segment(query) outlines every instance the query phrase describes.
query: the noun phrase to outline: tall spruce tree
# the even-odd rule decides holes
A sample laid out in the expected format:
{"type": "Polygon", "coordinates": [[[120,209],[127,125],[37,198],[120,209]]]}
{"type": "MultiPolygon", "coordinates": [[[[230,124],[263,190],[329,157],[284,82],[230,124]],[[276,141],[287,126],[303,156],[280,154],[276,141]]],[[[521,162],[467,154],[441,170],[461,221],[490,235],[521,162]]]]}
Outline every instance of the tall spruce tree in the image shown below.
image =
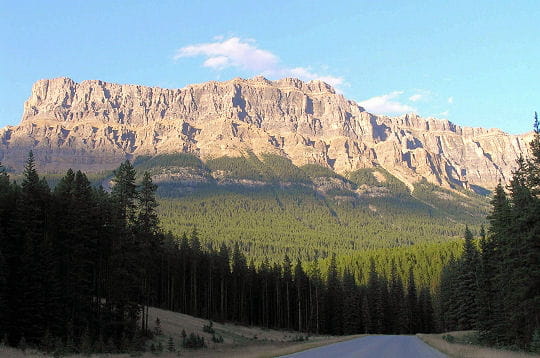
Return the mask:
{"type": "MultiPolygon", "coordinates": [[[[141,309],[137,299],[139,298],[141,269],[139,261],[140,247],[134,231],[136,212],[137,186],[135,182],[136,173],[130,162],[126,159],[115,172],[112,180],[111,197],[114,207],[115,216],[112,224],[120,234],[112,237],[110,267],[110,288],[112,304],[115,308],[115,313],[122,321],[137,322],[141,309]]],[[[115,334],[120,335],[126,333],[122,330],[118,330],[115,334]]]]}
{"type": "Polygon", "coordinates": [[[142,182],[138,191],[137,200],[137,204],[138,210],[136,222],[136,233],[142,261],[142,274],[140,278],[140,301],[142,305],[141,327],[144,332],[148,332],[149,316],[149,310],[153,281],[152,277],[156,267],[153,257],[158,249],[160,244],[159,227],[159,220],[156,211],[158,204],[156,200],[155,194],[157,187],[152,181],[149,172],[144,172],[142,182]]]}
{"type": "Polygon", "coordinates": [[[307,294],[308,278],[302,267],[302,262],[298,259],[295,266],[294,271],[294,285],[296,289],[296,312],[297,320],[296,329],[302,332],[307,329],[306,319],[307,315],[307,294]]]}
{"type": "Polygon", "coordinates": [[[112,180],[113,184],[111,194],[113,200],[117,206],[120,218],[130,225],[134,223],[136,212],[137,186],[135,182],[136,174],[135,170],[129,160],[127,160],[120,165],[120,167],[114,172],[114,176],[112,180]]]}
{"type": "Polygon", "coordinates": [[[30,152],[24,169],[20,200],[17,204],[17,215],[19,227],[24,228],[19,239],[23,249],[21,257],[21,279],[18,285],[17,295],[19,302],[16,314],[18,323],[17,324],[21,329],[19,339],[23,334],[28,342],[36,342],[42,337],[42,327],[45,327],[50,310],[50,297],[41,293],[49,291],[50,263],[52,257],[47,236],[47,217],[49,202],[49,188],[46,182],[39,178],[36,168],[35,160],[32,152],[30,152]]]}
{"type": "Polygon", "coordinates": [[[460,330],[470,330],[475,328],[476,317],[478,310],[476,298],[478,292],[479,280],[477,272],[479,265],[478,251],[474,245],[472,232],[466,226],[464,236],[464,252],[459,262],[458,283],[459,296],[458,309],[458,326],[460,330]]]}
{"type": "Polygon", "coordinates": [[[391,266],[391,278],[389,292],[389,308],[392,319],[390,325],[390,329],[392,333],[397,334],[403,334],[407,333],[407,328],[405,324],[406,320],[404,306],[405,308],[404,299],[404,292],[403,283],[401,278],[398,274],[396,265],[393,259],[391,266]]]}
{"type": "Polygon", "coordinates": [[[337,268],[336,255],[333,253],[328,270],[327,283],[327,290],[325,302],[325,313],[326,333],[333,334],[342,334],[343,313],[342,308],[342,291],[337,268]]]}
{"type": "Polygon", "coordinates": [[[434,313],[432,299],[429,289],[426,287],[422,287],[420,291],[419,300],[419,309],[421,314],[420,317],[420,321],[418,329],[421,332],[429,333],[434,331],[434,313]]]}
{"type": "Polygon", "coordinates": [[[412,267],[411,267],[409,271],[409,276],[407,289],[406,300],[406,309],[407,319],[406,319],[408,327],[407,329],[409,334],[418,332],[419,325],[418,318],[419,320],[418,298],[416,285],[414,277],[414,273],[412,267]]]}
{"type": "Polygon", "coordinates": [[[356,284],[355,279],[349,269],[345,269],[343,276],[343,332],[345,335],[355,334],[362,331],[361,326],[361,299],[358,286],[356,284]]]}
{"type": "Polygon", "coordinates": [[[367,284],[367,297],[368,307],[370,311],[370,318],[368,327],[369,333],[383,333],[384,329],[384,313],[383,290],[387,289],[382,287],[382,282],[376,270],[374,260],[371,260],[369,277],[367,284]]]}

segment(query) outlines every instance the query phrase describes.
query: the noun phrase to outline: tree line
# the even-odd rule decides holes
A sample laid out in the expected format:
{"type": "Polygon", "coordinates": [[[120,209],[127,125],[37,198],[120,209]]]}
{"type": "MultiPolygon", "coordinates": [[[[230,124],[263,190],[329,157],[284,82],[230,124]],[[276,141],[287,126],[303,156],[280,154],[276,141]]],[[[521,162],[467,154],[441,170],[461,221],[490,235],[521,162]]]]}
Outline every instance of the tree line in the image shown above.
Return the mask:
{"type": "Polygon", "coordinates": [[[530,145],[531,157],[527,160],[520,158],[509,185],[505,189],[501,183],[497,186],[491,202],[492,210],[488,217],[489,227],[486,233],[482,230],[476,245],[471,231],[465,230],[465,242],[463,255],[459,259],[452,262],[444,269],[440,287],[441,325],[444,330],[462,330],[475,329],[479,331],[479,338],[486,343],[492,345],[516,347],[540,351],[540,155],[540,125],[535,113],[535,136],[530,145]]]}
{"type": "Polygon", "coordinates": [[[287,255],[282,263],[271,263],[266,259],[256,266],[253,260],[247,261],[238,244],[216,248],[210,244],[202,246],[197,229],[179,238],[161,231],[157,214],[156,187],[147,171],[139,184],[136,180],[136,172],[128,160],[115,171],[110,192],[92,186],[84,173],[69,170],[52,190],[39,174],[31,152],[20,184],[11,181],[7,173],[0,169],[0,322],[0,338],[13,346],[29,344],[44,348],[53,341],[79,352],[90,345],[97,351],[124,351],[142,342],[149,335],[148,308],[154,306],[219,321],[230,321],[249,325],[327,334],[428,332],[434,330],[433,309],[431,295],[428,287],[417,287],[411,268],[407,282],[403,282],[394,262],[390,279],[377,273],[372,262],[367,283],[361,285],[350,271],[338,271],[335,254],[331,257],[325,276],[317,262],[302,263],[299,258],[293,264],[287,255]]]}
{"type": "Polygon", "coordinates": [[[159,246],[158,220],[155,211],[155,186],[146,174],[140,186],[135,185],[135,172],[129,163],[123,163],[115,173],[113,189],[108,193],[101,188],[93,188],[84,173],[69,170],[52,191],[44,179],[38,175],[32,153],[29,154],[21,184],[11,182],[6,172],[0,169],[0,322],[0,338],[12,345],[46,345],[57,339],[66,346],[79,347],[91,341],[104,347],[125,347],[134,337],[139,324],[146,329],[147,325],[144,307],[148,302],[154,272],[149,265],[154,248],[159,246]]]}

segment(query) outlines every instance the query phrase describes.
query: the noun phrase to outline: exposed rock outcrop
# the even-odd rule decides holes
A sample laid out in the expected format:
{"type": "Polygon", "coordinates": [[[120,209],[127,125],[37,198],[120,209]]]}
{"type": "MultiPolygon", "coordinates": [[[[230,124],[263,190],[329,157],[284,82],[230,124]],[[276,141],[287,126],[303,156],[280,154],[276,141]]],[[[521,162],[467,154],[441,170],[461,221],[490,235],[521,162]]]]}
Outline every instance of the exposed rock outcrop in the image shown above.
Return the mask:
{"type": "Polygon", "coordinates": [[[0,162],[20,170],[29,150],[33,149],[42,169],[52,171],[74,168],[94,171],[116,167],[123,159],[160,153],[191,152],[204,159],[225,156],[240,156],[249,151],[256,153],[271,153],[287,156],[296,164],[317,163],[341,173],[378,164],[408,184],[424,179],[446,186],[452,183],[463,186],[494,187],[499,180],[508,181],[518,155],[527,153],[531,135],[510,135],[499,130],[461,127],[444,120],[421,118],[413,114],[397,117],[376,116],[367,112],[356,103],[336,94],[332,87],[320,81],[305,82],[290,78],[274,81],[257,77],[247,80],[238,78],[225,82],[210,82],[188,86],[182,89],[166,89],[92,81],[77,83],[67,78],[37,81],[24,107],[24,113],[20,125],[0,129],[0,162]]]}

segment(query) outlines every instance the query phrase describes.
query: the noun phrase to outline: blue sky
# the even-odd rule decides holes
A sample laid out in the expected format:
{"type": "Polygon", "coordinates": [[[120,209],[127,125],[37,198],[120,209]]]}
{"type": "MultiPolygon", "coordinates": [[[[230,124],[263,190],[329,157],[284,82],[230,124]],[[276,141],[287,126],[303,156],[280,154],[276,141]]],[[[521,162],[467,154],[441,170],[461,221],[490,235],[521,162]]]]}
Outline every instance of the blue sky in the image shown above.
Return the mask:
{"type": "Polygon", "coordinates": [[[540,5],[538,1],[279,1],[86,1],[20,1],[1,1],[0,9],[0,126],[19,124],[24,102],[29,96],[32,84],[39,79],[66,76],[78,81],[90,79],[174,88],[210,80],[226,80],[236,77],[250,78],[262,74],[271,79],[287,76],[299,77],[305,80],[322,79],[332,84],[348,98],[355,100],[372,112],[395,115],[407,112],[448,119],[459,125],[500,128],[511,133],[522,133],[531,130],[534,110],[540,111],[540,5]]]}

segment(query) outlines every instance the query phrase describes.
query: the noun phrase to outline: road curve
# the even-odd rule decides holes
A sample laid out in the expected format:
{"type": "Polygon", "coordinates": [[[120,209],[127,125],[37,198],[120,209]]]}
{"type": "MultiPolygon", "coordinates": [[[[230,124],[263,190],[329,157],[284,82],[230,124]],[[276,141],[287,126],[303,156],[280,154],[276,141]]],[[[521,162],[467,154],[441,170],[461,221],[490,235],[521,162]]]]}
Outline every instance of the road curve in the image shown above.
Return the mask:
{"type": "Polygon", "coordinates": [[[382,335],[380,336],[368,336],[312,349],[290,355],[282,356],[282,358],[324,358],[328,357],[351,358],[392,358],[396,357],[401,358],[446,358],[447,356],[431,347],[426,344],[415,336],[382,335]]]}

